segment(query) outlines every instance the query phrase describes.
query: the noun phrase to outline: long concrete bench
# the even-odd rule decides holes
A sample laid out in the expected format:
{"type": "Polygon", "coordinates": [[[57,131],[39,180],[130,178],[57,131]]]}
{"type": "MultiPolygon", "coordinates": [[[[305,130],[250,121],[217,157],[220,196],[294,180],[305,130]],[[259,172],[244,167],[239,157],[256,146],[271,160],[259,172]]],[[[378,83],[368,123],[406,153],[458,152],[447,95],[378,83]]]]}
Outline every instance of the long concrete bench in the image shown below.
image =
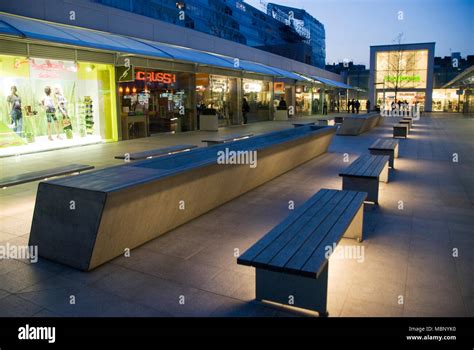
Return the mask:
{"type": "Polygon", "coordinates": [[[151,158],[163,156],[181,152],[185,152],[197,147],[196,145],[181,144],[183,145],[177,145],[156,149],[148,150],[140,152],[130,153],[126,153],[122,155],[115,156],[114,158],[117,159],[132,160],[136,160],[151,159],[151,158]]]}
{"type": "Polygon", "coordinates": [[[389,166],[393,169],[395,168],[394,163],[395,163],[394,158],[398,158],[399,150],[399,141],[391,139],[377,139],[369,148],[370,154],[375,155],[385,155],[389,156],[389,166]]]}
{"type": "Polygon", "coordinates": [[[30,172],[8,177],[2,178],[0,180],[0,188],[4,188],[22,184],[39,180],[45,180],[53,177],[72,174],[78,173],[89,170],[94,169],[94,166],[79,164],[71,164],[66,166],[52,168],[39,171],[30,172]]]}
{"type": "Polygon", "coordinates": [[[202,140],[202,142],[206,142],[208,147],[209,146],[214,146],[212,145],[220,144],[246,139],[253,136],[253,134],[251,133],[245,133],[241,134],[236,134],[224,135],[219,137],[215,137],[207,139],[202,140]]]}
{"type": "Polygon", "coordinates": [[[242,140],[209,147],[196,148],[189,151],[157,158],[128,163],[68,178],[39,183],[30,237],[30,245],[39,245],[39,256],[83,270],[90,270],[124,253],[124,249],[133,249],[225,203],[326,152],[335,132],[335,128],[327,127],[308,126],[277,131],[242,140]],[[220,164],[221,152],[257,152],[258,160],[254,168],[247,164],[220,164]],[[75,203],[74,210],[69,209],[71,200],[75,203]]]}
{"type": "Polygon", "coordinates": [[[367,200],[378,204],[379,181],[388,182],[389,178],[389,171],[388,166],[389,160],[389,156],[369,155],[362,155],[352,163],[352,164],[339,174],[343,179],[343,190],[350,190],[367,192],[367,200]]]}
{"type": "Polygon", "coordinates": [[[238,264],[256,267],[256,299],[260,301],[269,301],[317,311],[322,317],[327,315],[328,268],[330,255],[342,237],[362,240],[363,218],[364,201],[367,193],[359,192],[322,189],[275,227],[237,259],[238,264]]]}
{"type": "Polygon", "coordinates": [[[366,132],[379,125],[382,117],[378,114],[374,113],[369,113],[371,114],[345,117],[342,124],[337,131],[337,135],[348,135],[355,136],[366,132]]]}

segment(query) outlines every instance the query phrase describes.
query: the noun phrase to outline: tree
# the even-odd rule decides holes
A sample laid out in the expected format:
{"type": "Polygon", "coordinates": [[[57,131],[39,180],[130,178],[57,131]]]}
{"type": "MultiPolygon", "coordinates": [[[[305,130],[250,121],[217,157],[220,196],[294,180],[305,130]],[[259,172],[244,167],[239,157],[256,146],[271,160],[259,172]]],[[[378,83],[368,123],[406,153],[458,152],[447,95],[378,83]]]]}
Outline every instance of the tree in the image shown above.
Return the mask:
{"type": "Polygon", "coordinates": [[[388,86],[394,89],[395,95],[395,100],[396,102],[399,90],[404,88],[415,81],[416,81],[416,77],[410,77],[410,73],[412,73],[415,66],[415,55],[413,51],[408,51],[404,50],[402,45],[403,33],[399,33],[394,40],[397,46],[397,49],[388,53],[388,75],[384,77],[384,80],[393,86],[388,86]]]}

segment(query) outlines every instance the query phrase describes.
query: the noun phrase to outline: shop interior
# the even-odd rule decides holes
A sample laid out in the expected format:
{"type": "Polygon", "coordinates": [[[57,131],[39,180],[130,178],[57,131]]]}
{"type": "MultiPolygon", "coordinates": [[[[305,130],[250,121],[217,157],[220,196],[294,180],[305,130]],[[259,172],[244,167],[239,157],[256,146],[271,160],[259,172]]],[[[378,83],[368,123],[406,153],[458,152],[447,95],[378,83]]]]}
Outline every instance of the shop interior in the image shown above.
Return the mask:
{"type": "Polygon", "coordinates": [[[2,88],[0,92],[0,155],[21,154],[107,141],[117,140],[117,134],[113,124],[115,120],[115,102],[110,90],[113,85],[113,66],[83,62],[8,56],[0,56],[0,79],[2,88]]]}
{"type": "Polygon", "coordinates": [[[188,131],[193,129],[193,123],[191,109],[189,108],[190,92],[189,86],[193,85],[191,74],[166,72],[158,70],[135,68],[133,74],[133,81],[118,83],[122,128],[122,139],[130,139],[144,137],[159,133],[188,131]]]}

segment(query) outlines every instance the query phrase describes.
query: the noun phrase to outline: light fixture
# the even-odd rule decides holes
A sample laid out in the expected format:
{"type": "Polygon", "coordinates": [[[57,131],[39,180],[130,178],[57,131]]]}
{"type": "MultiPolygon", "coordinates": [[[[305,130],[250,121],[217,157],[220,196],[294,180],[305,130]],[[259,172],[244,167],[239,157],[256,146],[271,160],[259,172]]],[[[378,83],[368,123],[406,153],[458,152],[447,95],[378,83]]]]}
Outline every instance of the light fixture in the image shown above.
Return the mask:
{"type": "Polygon", "coordinates": [[[130,92],[130,88],[127,86],[125,90],[126,94],[129,94],[130,92]]]}
{"type": "Polygon", "coordinates": [[[119,88],[119,93],[122,94],[123,92],[123,88],[121,85],[119,88]]]}
{"type": "Polygon", "coordinates": [[[135,93],[137,92],[137,90],[135,86],[132,88],[132,92],[135,93]]]}

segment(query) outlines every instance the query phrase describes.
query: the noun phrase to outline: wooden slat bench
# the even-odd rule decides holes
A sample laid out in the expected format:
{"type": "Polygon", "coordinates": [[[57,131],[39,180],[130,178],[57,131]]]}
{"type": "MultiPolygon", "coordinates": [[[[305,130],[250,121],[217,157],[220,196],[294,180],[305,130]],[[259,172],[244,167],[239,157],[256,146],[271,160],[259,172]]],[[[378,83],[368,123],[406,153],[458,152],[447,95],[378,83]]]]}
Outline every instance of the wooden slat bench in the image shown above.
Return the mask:
{"type": "Polygon", "coordinates": [[[156,157],[164,156],[166,155],[178,153],[190,150],[197,147],[196,145],[181,144],[183,145],[177,145],[163,148],[148,150],[140,152],[132,153],[126,153],[122,155],[115,156],[114,159],[137,160],[150,159],[156,157]]]}
{"type": "Polygon", "coordinates": [[[316,125],[316,122],[295,122],[291,124],[295,127],[299,127],[311,125],[316,125]]]}
{"type": "Polygon", "coordinates": [[[399,148],[399,141],[391,139],[377,139],[369,148],[370,154],[375,155],[389,155],[389,166],[394,170],[394,158],[398,158],[399,148]]]}
{"type": "Polygon", "coordinates": [[[243,134],[237,134],[223,135],[220,137],[218,137],[207,139],[202,140],[202,142],[206,142],[208,147],[209,146],[215,145],[217,144],[221,144],[234,141],[245,139],[253,136],[253,134],[251,133],[247,133],[243,134]]]}
{"type": "Polygon", "coordinates": [[[312,197],[269,232],[236,260],[238,264],[256,267],[256,299],[260,301],[269,301],[312,310],[319,312],[320,316],[327,316],[328,258],[342,237],[362,240],[363,215],[364,201],[367,193],[359,192],[322,189],[312,197]]]}
{"type": "Polygon", "coordinates": [[[403,117],[401,121],[407,122],[409,123],[409,127],[410,129],[413,128],[413,123],[414,125],[413,118],[409,117],[403,117]]]}
{"type": "Polygon", "coordinates": [[[408,126],[403,124],[393,125],[393,138],[401,137],[406,138],[407,138],[408,134],[408,126]]]}
{"type": "Polygon", "coordinates": [[[39,180],[44,180],[53,177],[83,172],[84,171],[94,169],[94,166],[78,164],[70,164],[70,165],[37,171],[25,173],[23,174],[7,177],[0,179],[0,188],[4,188],[22,184],[39,180]]]}
{"type": "Polygon", "coordinates": [[[403,119],[399,121],[399,124],[404,125],[405,125],[408,127],[407,130],[409,135],[411,128],[411,122],[408,120],[403,119]]]}
{"type": "Polygon", "coordinates": [[[350,190],[367,192],[367,200],[378,204],[379,181],[388,182],[389,175],[388,170],[389,156],[375,155],[362,155],[357,159],[343,171],[339,174],[343,179],[343,190],[350,190]]]}

